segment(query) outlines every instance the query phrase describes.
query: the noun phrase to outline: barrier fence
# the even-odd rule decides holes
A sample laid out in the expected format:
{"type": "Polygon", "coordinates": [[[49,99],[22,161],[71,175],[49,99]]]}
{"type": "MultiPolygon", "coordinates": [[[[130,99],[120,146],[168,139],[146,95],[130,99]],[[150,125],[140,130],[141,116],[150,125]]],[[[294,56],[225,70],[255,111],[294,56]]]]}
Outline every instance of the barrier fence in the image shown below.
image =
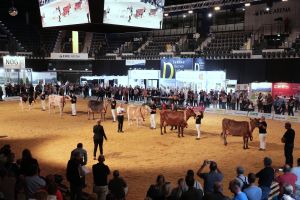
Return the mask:
{"type": "Polygon", "coordinates": [[[239,116],[249,117],[254,118],[259,118],[263,116],[267,119],[271,119],[281,121],[286,121],[300,123],[300,116],[293,116],[281,115],[270,113],[262,113],[253,111],[249,111],[229,110],[213,108],[206,108],[205,111],[205,113],[210,113],[226,115],[239,116]]]}

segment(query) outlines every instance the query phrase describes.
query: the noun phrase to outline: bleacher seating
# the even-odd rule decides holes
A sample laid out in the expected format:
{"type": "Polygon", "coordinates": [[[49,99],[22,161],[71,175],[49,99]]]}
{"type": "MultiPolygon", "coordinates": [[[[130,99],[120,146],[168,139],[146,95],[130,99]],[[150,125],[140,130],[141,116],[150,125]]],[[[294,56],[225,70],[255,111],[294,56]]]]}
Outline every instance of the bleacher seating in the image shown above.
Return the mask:
{"type": "MultiPolygon", "coordinates": [[[[70,53],[74,52],[72,50],[72,31],[66,31],[66,34],[62,41],[62,43],[61,47],[62,47],[61,51],[65,53],[70,53]]],[[[79,36],[78,35],[79,39],[79,52],[82,52],[84,44],[85,38],[85,32],[80,31],[78,32],[79,36]]]]}
{"type": "Polygon", "coordinates": [[[219,33],[217,33],[212,35],[212,39],[210,43],[205,47],[204,46],[203,52],[205,57],[212,58],[220,57],[221,58],[227,56],[231,56],[231,51],[234,50],[241,50],[246,42],[247,42],[247,39],[252,35],[248,32],[242,32],[244,31],[240,32],[219,33]]]}

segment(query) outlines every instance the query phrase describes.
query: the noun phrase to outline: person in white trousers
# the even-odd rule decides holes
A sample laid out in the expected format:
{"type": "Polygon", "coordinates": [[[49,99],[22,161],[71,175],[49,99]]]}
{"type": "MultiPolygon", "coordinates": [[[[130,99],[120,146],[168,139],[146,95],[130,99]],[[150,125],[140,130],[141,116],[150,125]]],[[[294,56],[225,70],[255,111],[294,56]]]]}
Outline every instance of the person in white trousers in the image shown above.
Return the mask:
{"type": "Polygon", "coordinates": [[[113,119],[113,122],[116,122],[116,101],[114,97],[112,97],[111,106],[111,111],[113,119]]]}
{"type": "Polygon", "coordinates": [[[204,116],[202,111],[198,111],[197,113],[196,111],[195,123],[196,125],[197,135],[196,139],[199,140],[201,138],[201,134],[200,130],[201,120],[203,119],[203,115],[204,116]]]}
{"type": "Polygon", "coordinates": [[[46,109],[45,97],[46,98],[45,92],[42,92],[40,96],[41,102],[42,111],[45,111],[46,109]]]}
{"type": "Polygon", "coordinates": [[[265,151],[266,149],[266,137],[267,133],[266,128],[267,130],[267,124],[265,120],[265,118],[266,117],[262,116],[258,125],[259,131],[259,135],[260,145],[259,150],[261,151],[265,151]]]}
{"type": "Polygon", "coordinates": [[[150,112],[150,127],[151,129],[155,129],[156,127],[156,122],[155,118],[156,114],[156,106],[154,102],[153,100],[150,106],[151,111],[150,112]]]}
{"type": "Polygon", "coordinates": [[[76,106],[77,98],[73,92],[70,97],[71,99],[71,104],[72,116],[76,116],[76,106]]]}

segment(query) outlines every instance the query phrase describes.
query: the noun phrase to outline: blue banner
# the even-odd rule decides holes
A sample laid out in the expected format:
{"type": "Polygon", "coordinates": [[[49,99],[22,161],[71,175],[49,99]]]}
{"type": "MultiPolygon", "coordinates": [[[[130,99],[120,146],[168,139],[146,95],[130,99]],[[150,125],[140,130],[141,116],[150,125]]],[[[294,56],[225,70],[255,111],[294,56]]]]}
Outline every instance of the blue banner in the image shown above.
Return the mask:
{"type": "Polygon", "coordinates": [[[202,58],[195,58],[194,61],[194,70],[197,71],[201,71],[205,70],[205,60],[202,58]]]}
{"type": "Polygon", "coordinates": [[[161,73],[161,78],[170,79],[175,79],[176,75],[176,71],[187,70],[193,70],[193,59],[191,58],[163,58],[165,59],[161,59],[161,67],[160,65],[161,73]]]}

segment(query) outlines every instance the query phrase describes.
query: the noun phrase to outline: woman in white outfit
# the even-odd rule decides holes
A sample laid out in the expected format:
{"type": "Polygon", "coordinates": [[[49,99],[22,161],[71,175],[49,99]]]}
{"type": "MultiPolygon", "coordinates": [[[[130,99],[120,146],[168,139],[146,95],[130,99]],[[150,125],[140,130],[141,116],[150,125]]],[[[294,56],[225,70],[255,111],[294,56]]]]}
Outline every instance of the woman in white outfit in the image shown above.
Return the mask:
{"type": "Polygon", "coordinates": [[[259,131],[260,149],[259,147],[260,152],[261,151],[265,151],[266,149],[266,137],[267,133],[266,128],[267,130],[267,124],[265,120],[265,118],[266,117],[262,116],[258,125],[259,131]]]}
{"type": "Polygon", "coordinates": [[[201,136],[200,128],[201,122],[202,118],[203,120],[204,114],[203,116],[203,111],[198,112],[200,111],[196,112],[196,114],[195,121],[196,119],[195,124],[196,122],[197,137],[196,139],[199,140],[201,136]]]}

